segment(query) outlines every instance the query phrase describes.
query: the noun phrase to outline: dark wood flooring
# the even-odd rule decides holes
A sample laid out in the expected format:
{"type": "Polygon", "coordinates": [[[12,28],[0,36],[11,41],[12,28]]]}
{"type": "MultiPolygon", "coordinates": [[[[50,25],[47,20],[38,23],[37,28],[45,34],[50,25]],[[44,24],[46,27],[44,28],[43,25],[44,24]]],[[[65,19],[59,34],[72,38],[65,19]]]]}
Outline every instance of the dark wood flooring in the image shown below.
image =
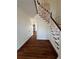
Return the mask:
{"type": "Polygon", "coordinates": [[[49,41],[47,40],[38,40],[36,39],[36,35],[34,35],[28,40],[29,41],[25,43],[17,52],[17,59],[57,59],[57,53],[56,52],[49,41]]]}

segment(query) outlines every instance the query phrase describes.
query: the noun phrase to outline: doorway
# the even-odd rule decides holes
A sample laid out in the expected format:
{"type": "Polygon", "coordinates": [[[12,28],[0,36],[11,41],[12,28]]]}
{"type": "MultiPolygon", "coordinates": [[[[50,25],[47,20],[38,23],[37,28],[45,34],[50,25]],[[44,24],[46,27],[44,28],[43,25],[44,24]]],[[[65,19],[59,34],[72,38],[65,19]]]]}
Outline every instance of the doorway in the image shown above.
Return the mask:
{"type": "Polygon", "coordinates": [[[34,23],[33,26],[33,35],[36,35],[36,27],[34,23]]]}

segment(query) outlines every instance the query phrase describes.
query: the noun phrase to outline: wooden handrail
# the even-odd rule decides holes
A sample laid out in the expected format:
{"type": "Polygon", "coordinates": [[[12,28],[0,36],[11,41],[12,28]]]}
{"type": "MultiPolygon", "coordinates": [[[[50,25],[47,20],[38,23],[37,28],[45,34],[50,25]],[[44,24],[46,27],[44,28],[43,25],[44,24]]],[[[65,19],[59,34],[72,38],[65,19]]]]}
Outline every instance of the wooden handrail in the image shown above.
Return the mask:
{"type": "Polygon", "coordinates": [[[38,0],[37,1],[38,5],[42,8],[47,12],[50,14],[50,12],[43,7],[38,1],[38,0]]]}
{"type": "Polygon", "coordinates": [[[34,0],[35,5],[36,9],[37,14],[38,12],[36,2],[36,0],[34,0]]]}
{"type": "Polygon", "coordinates": [[[61,28],[60,27],[54,19],[53,20],[52,13],[45,9],[38,1],[38,0],[37,1],[38,5],[42,8],[51,15],[50,16],[50,17],[52,20],[56,25],[59,29],[61,32],[61,28]]]}
{"type": "Polygon", "coordinates": [[[61,32],[61,28],[60,27],[54,19],[53,20],[52,13],[50,13],[50,16],[53,21],[59,29],[61,32]]]}

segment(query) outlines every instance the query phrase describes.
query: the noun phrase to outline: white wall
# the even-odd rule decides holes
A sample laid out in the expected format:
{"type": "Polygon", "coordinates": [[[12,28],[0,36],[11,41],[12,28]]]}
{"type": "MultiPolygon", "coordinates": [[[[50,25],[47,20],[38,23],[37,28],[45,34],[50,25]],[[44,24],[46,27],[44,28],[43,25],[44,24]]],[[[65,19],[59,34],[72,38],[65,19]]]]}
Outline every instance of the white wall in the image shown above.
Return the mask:
{"type": "Polygon", "coordinates": [[[24,12],[22,12],[24,11],[19,8],[17,8],[17,49],[18,49],[29,39],[32,35],[32,27],[30,19],[29,15],[28,17],[27,14],[24,12]]]}
{"type": "Polygon", "coordinates": [[[48,25],[42,18],[41,19],[39,15],[37,15],[36,14],[35,19],[37,23],[37,39],[47,40],[48,38],[48,25]]]}
{"type": "Polygon", "coordinates": [[[18,38],[17,43],[17,49],[18,49],[30,38],[32,34],[32,29],[33,31],[32,26],[32,24],[30,19],[35,16],[36,12],[35,5],[33,0],[17,0],[17,23],[18,21],[17,26],[17,40],[18,38]]]}
{"type": "Polygon", "coordinates": [[[56,21],[58,24],[61,24],[61,0],[51,0],[50,12],[51,11],[52,12],[52,16],[56,21]]]}

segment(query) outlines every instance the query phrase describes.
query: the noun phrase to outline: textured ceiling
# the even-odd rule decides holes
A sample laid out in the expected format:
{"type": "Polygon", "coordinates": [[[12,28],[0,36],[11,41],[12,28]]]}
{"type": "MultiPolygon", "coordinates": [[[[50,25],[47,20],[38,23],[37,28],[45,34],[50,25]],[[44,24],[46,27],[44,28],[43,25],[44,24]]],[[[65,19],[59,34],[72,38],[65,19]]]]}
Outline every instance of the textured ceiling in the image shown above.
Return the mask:
{"type": "Polygon", "coordinates": [[[31,17],[35,16],[36,12],[35,3],[34,5],[34,0],[17,0],[17,8],[19,8],[23,10],[27,15],[31,17]]]}

